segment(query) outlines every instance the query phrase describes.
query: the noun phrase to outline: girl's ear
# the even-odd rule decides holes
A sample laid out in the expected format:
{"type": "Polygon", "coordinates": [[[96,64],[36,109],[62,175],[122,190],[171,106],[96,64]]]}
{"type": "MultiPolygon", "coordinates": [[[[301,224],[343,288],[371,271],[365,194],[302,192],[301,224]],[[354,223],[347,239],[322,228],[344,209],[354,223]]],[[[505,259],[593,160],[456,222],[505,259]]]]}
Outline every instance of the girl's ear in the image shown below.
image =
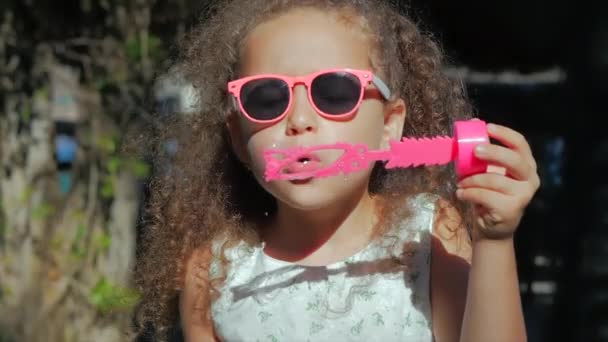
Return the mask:
{"type": "Polygon", "coordinates": [[[228,131],[232,147],[233,150],[239,160],[247,167],[250,163],[243,140],[240,126],[238,118],[234,115],[229,115],[226,123],[226,127],[228,131]]]}
{"type": "Polygon", "coordinates": [[[402,134],[407,112],[405,102],[403,99],[400,98],[389,102],[385,107],[384,118],[384,130],[381,145],[382,149],[387,149],[390,147],[389,142],[392,140],[399,140],[402,138],[402,134]]]}

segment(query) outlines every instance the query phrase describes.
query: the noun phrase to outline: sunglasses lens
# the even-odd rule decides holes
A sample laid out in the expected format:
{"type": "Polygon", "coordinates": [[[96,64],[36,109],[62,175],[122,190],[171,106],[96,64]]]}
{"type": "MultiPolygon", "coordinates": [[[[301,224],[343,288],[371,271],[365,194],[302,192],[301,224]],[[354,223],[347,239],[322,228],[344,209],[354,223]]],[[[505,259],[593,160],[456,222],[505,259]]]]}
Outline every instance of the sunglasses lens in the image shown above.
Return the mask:
{"type": "Polygon", "coordinates": [[[346,72],[336,72],[321,75],[315,78],[311,85],[311,92],[312,98],[317,108],[324,113],[328,115],[341,115],[351,112],[358,105],[362,91],[362,86],[358,78],[353,74],[346,72]]]}
{"type": "Polygon", "coordinates": [[[240,97],[242,105],[247,114],[254,119],[262,121],[269,121],[275,119],[285,112],[289,103],[290,94],[288,85],[283,81],[279,79],[268,78],[264,79],[254,80],[247,83],[241,88],[240,97]]]}

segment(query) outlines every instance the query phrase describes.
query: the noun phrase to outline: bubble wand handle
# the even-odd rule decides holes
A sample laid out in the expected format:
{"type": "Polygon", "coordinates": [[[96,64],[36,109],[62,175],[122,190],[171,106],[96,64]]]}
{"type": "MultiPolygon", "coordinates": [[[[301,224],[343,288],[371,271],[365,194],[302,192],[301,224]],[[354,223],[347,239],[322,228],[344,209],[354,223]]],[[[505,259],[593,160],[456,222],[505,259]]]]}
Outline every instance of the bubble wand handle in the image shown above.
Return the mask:
{"type": "Polygon", "coordinates": [[[265,174],[266,181],[325,177],[351,173],[365,169],[372,163],[378,161],[386,161],[385,167],[389,169],[407,167],[442,165],[454,162],[456,174],[460,178],[487,171],[488,167],[487,163],[475,157],[473,150],[479,144],[489,142],[486,125],[482,120],[475,119],[466,121],[458,121],[454,124],[453,137],[444,136],[425,138],[404,138],[399,141],[391,141],[389,150],[369,150],[364,144],[356,144],[340,143],[307,147],[298,147],[287,149],[269,149],[264,151],[264,158],[266,163],[265,174]],[[292,163],[297,162],[299,157],[323,150],[343,150],[343,154],[331,165],[311,171],[297,174],[282,173],[284,169],[292,163]]]}

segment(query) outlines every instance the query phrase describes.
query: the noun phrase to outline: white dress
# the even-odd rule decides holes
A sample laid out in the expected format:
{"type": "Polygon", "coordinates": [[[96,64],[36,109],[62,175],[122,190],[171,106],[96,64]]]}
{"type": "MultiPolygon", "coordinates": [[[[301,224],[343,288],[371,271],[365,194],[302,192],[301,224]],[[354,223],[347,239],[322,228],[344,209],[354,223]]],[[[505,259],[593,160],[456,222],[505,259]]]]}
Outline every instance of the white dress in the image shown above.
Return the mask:
{"type": "MultiPolygon", "coordinates": [[[[345,260],[326,266],[315,267],[298,265],[269,257],[263,251],[263,246],[249,246],[243,243],[226,251],[226,255],[231,262],[219,298],[212,303],[211,312],[215,331],[222,341],[256,341],[283,342],[330,341],[427,341],[432,342],[431,316],[429,292],[430,252],[431,231],[434,209],[433,202],[429,196],[421,195],[408,202],[413,206],[413,215],[397,229],[387,233],[372,242],[364,249],[345,260]],[[390,255],[397,257],[401,262],[396,264],[390,255]]],[[[217,271],[217,259],[211,265],[211,275],[217,271]]]]}

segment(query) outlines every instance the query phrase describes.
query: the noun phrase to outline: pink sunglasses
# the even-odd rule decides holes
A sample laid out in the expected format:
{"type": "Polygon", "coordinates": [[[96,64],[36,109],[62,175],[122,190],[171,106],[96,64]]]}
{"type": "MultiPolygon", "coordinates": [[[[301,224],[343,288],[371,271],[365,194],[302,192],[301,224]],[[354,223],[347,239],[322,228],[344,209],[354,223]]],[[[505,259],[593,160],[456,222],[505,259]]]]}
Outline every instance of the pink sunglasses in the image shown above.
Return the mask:
{"type": "Polygon", "coordinates": [[[303,84],[307,89],[309,101],[317,113],[323,117],[334,120],[347,119],[357,111],[363,99],[365,88],[372,83],[378,90],[385,100],[390,100],[391,92],[384,82],[369,71],[348,69],[330,69],[320,71],[301,77],[291,77],[280,75],[267,74],[245,77],[228,83],[228,91],[234,98],[245,117],[254,122],[268,124],[277,122],[283,119],[290,110],[293,102],[293,89],[295,85],[303,84]]]}

